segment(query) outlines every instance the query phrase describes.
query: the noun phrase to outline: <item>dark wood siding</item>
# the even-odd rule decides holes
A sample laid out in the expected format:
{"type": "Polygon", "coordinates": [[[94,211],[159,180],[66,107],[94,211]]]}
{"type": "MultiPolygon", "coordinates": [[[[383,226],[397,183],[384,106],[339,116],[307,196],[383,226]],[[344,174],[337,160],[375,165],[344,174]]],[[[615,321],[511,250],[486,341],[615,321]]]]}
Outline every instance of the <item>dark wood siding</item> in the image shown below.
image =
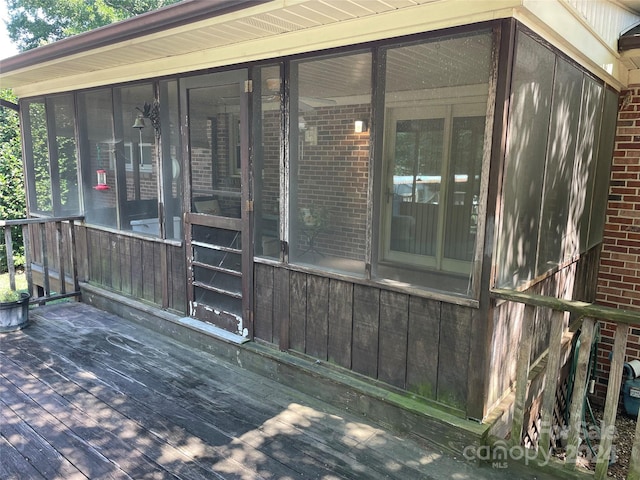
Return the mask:
{"type": "Polygon", "coordinates": [[[278,345],[280,349],[288,349],[347,369],[449,406],[463,416],[466,405],[469,355],[472,336],[472,318],[476,309],[444,303],[376,287],[263,264],[255,264],[255,334],[258,339],[278,345]],[[274,332],[279,332],[280,340],[274,339],[274,332]]]}
{"type": "Polygon", "coordinates": [[[79,227],[78,243],[80,252],[85,252],[88,259],[86,271],[80,270],[81,280],[137,299],[141,299],[162,308],[163,306],[180,314],[186,314],[186,271],[184,247],[141,238],[93,229],[89,227],[79,227]]]}

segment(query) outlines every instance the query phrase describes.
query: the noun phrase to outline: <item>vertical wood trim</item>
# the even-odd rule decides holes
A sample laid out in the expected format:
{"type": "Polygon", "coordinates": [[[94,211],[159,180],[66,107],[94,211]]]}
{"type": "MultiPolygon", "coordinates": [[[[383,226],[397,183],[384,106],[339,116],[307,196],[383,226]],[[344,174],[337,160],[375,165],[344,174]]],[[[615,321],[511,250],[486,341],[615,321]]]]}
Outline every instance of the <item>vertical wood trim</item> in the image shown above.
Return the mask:
{"type": "Polygon", "coordinates": [[[409,305],[409,295],[387,291],[380,291],[380,333],[379,337],[378,376],[380,380],[400,388],[405,388],[407,365],[407,348],[409,305]]]}
{"type": "Polygon", "coordinates": [[[59,292],[62,294],[66,294],[65,261],[65,242],[64,237],[62,231],[62,221],[55,221],[55,239],[56,257],[58,260],[59,282],[59,292]]]}
{"type": "Polygon", "coordinates": [[[273,312],[274,304],[274,272],[272,267],[260,264],[255,264],[255,288],[256,292],[255,305],[254,332],[255,337],[259,338],[268,342],[273,342],[273,324],[274,316],[273,312]]]}
{"type": "Polygon", "coordinates": [[[134,259],[132,255],[131,244],[132,242],[130,237],[123,236],[118,240],[121,242],[119,251],[120,255],[119,262],[120,266],[121,288],[122,292],[131,295],[132,293],[132,270],[136,263],[137,259],[134,259]]]}
{"type": "Polygon", "coordinates": [[[522,435],[524,427],[524,421],[526,410],[526,404],[528,388],[528,381],[531,353],[534,331],[534,325],[535,307],[530,305],[525,305],[524,310],[523,323],[518,343],[519,347],[517,360],[516,385],[513,419],[511,433],[511,443],[515,446],[520,446],[522,441],[522,435]]]}
{"type": "Polygon", "coordinates": [[[437,399],[438,371],[438,348],[440,337],[441,302],[419,297],[411,297],[409,303],[406,385],[407,390],[414,392],[426,398],[437,399]]]}
{"type": "Polygon", "coordinates": [[[471,339],[475,334],[471,328],[471,319],[472,309],[442,302],[441,309],[439,350],[437,400],[446,404],[466,411],[467,397],[467,383],[469,375],[474,373],[468,371],[471,339]]]}
{"type": "Polygon", "coordinates": [[[623,371],[623,366],[629,328],[628,324],[618,323],[616,329],[606,397],[605,407],[601,427],[601,437],[595,471],[595,478],[598,480],[604,480],[607,476],[613,438],[615,431],[615,423],[623,371]]]}
{"type": "Polygon", "coordinates": [[[97,249],[96,253],[100,264],[98,281],[104,286],[110,286],[107,282],[107,276],[110,271],[110,251],[108,241],[104,240],[108,233],[96,230],[95,233],[96,237],[97,249]]]}
{"type": "Polygon", "coordinates": [[[78,253],[75,224],[74,220],[69,220],[69,241],[70,239],[69,251],[71,266],[71,271],[74,291],[79,293],[80,289],[79,282],[78,261],[77,259],[78,253]]]}
{"type": "Polygon", "coordinates": [[[143,251],[140,240],[136,238],[131,238],[131,261],[130,265],[132,284],[132,295],[137,298],[143,298],[143,251]]]}
{"type": "Polygon", "coordinates": [[[328,342],[327,353],[329,361],[346,368],[351,369],[352,365],[353,310],[353,283],[336,280],[331,280],[329,287],[328,342]]]}
{"type": "Polygon", "coordinates": [[[379,326],[380,298],[380,289],[355,284],[354,289],[353,311],[354,309],[353,324],[352,369],[356,372],[377,379],[378,370],[379,326]]]}
{"type": "Polygon", "coordinates": [[[50,282],[49,269],[47,248],[46,233],[46,224],[42,223],[38,223],[38,228],[40,235],[40,252],[43,269],[44,279],[44,295],[49,296],[51,292],[50,287],[50,282]]]}
{"type": "Polygon", "coordinates": [[[307,282],[308,286],[307,295],[308,299],[307,318],[305,337],[305,347],[306,353],[312,356],[323,360],[327,360],[328,338],[328,321],[329,299],[329,278],[317,276],[308,276],[307,282]]]}
{"type": "Polygon", "coordinates": [[[169,246],[164,243],[160,245],[160,250],[161,292],[161,304],[163,309],[167,309],[170,304],[169,281],[170,283],[169,270],[169,246]]]}
{"type": "Polygon", "coordinates": [[[93,281],[100,284],[102,280],[101,268],[102,264],[101,262],[100,241],[100,231],[88,229],[88,246],[89,250],[88,254],[89,260],[89,280],[93,281]]]}
{"type": "Polygon", "coordinates": [[[290,309],[290,336],[291,348],[300,352],[305,352],[305,337],[306,323],[307,301],[307,291],[306,274],[298,272],[291,272],[290,309]]]}
{"type": "Polygon", "coordinates": [[[29,225],[24,224],[22,228],[23,241],[25,254],[26,274],[26,278],[30,296],[34,295],[33,281],[32,266],[32,261],[33,261],[31,249],[31,239],[30,235],[31,233],[29,225]]]}
{"type": "Polygon", "coordinates": [[[565,312],[560,310],[554,310],[551,316],[551,320],[549,339],[549,346],[545,377],[544,388],[541,409],[541,421],[539,447],[544,454],[549,451],[551,444],[551,430],[553,423],[553,412],[555,407],[555,403],[560,365],[560,361],[562,337],[564,329],[564,316],[565,312]]]}
{"type": "Polygon", "coordinates": [[[569,426],[569,432],[567,444],[565,464],[572,469],[576,467],[577,451],[581,440],[580,435],[582,428],[583,415],[582,415],[587,389],[587,384],[591,346],[593,339],[595,328],[596,320],[589,318],[584,318],[579,338],[580,344],[576,369],[575,372],[573,392],[570,401],[569,426]]]}
{"type": "Polygon", "coordinates": [[[275,291],[274,298],[274,331],[279,331],[279,336],[278,340],[280,350],[285,351],[290,348],[290,306],[289,302],[290,280],[290,273],[288,269],[282,268],[274,268],[274,287],[275,291]]]}

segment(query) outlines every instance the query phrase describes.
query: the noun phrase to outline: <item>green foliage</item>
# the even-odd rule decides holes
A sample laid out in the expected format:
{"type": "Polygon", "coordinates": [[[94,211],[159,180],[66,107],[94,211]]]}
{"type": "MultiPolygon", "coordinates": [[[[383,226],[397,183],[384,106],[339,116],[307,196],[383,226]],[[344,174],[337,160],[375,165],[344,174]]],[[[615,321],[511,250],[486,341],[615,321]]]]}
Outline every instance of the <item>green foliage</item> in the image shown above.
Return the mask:
{"type": "Polygon", "coordinates": [[[177,2],[177,0],[7,0],[7,6],[10,13],[7,28],[10,39],[22,50],[28,50],[64,38],[97,28],[177,2]]]}
{"type": "MultiPolygon", "coordinates": [[[[0,219],[17,219],[26,217],[26,203],[19,131],[19,120],[17,112],[7,108],[0,108],[0,219]]],[[[22,230],[16,226],[12,231],[14,257],[14,261],[17,265],[21,263],[20,259],[23,257],[22,230]]],[[[6,252],[4,242],[4,235],[1,235],[0,243],[0,272],[6,271],[6,252]]],[[[0,90],[0,98],[16,103],[16,99],[10,90],[0,90]]]]}

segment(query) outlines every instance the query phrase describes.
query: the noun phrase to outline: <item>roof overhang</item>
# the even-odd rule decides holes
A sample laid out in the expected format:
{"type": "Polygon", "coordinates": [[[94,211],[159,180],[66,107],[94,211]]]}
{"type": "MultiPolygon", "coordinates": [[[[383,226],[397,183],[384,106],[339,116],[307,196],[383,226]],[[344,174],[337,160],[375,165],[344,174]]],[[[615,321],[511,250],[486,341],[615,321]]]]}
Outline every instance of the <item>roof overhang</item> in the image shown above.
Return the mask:
{"type": "Polygon", "coordinates": [[[176,74],[314,51],[508,17],[517,18],[598,75],[618,87],[625,80],[618,70],[619,53],[607,46],[567,8],[565,0],[487,0],[483,1],[453,0],[278,0],[266,1],[244,0],[189,0],[26,52],[0,62],[0,87],[13,89],[20,98],[176,74]]]}

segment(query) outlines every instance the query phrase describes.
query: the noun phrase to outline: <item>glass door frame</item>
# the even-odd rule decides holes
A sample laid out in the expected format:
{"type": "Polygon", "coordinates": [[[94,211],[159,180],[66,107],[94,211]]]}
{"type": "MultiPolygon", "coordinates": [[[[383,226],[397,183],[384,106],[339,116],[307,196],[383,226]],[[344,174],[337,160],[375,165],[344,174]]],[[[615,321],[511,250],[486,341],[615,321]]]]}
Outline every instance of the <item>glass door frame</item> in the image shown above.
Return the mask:
{"type": "Polygon", "coordinates": [[[184,179],[184,202],[185,208],[184,223],[185,251],[187,263],[187,299],[189,316],[206,321],[229,332],[251,339],[254,333],[253,316],[253,264],[252,219],[253,213],[251,192],[249,147],[250,137],[250,101],[251,85],[247,67],[233,70],[180,78],[180,109],[182,144],[182,151],[186,164],[184,179]],[[190,117],[188,92],[192,89],[229,85],[238,82],[239,107],[239,122],[240,186],[241,193],[240,202],[240,218],[193,212],[192,191],[191,147],[189,135],[189,125],[190,117]],[[236,328],[232,328],[229,322],[233,323],[232,315],[221,316],[213,304],[199,308],[196,302],[194,281],[192,231],[193,225],[236,231],[241,233],[241,251],[242,315],[236,328]]]}

